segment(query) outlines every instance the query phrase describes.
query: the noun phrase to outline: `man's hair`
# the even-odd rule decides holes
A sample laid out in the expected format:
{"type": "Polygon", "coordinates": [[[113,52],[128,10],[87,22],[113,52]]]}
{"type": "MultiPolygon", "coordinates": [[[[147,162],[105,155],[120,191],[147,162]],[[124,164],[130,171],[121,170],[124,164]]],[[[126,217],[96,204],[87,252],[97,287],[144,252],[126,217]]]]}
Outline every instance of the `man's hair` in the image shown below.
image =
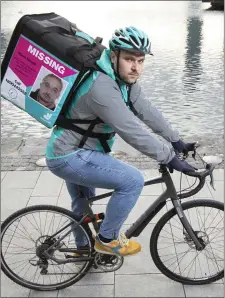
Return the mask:
{"type": "Polygon", "coordinates": [[[43,83],[45,80],[46,79],[49,77],[55,78],[56,79],[60,82],[61,88],[60,92],[63,88],[63,84],[61,79],[55,75],[53,74],[49,74],[45,76],[42,80],[43,83]]]}

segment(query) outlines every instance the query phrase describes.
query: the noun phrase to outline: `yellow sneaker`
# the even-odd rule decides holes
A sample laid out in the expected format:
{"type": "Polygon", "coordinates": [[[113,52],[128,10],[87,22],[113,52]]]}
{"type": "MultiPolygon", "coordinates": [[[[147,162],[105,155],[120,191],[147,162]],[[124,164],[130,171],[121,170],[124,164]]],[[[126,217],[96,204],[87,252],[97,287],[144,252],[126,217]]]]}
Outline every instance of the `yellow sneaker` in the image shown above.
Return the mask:
{"type": "Polygon", "coordinates": [[[94,247],[97,252],[105,254],[116,255],[125,256],[129,255],[133,255],[141,251],[141,245],[138,243],[129,239],[127,239],[125,235],[121,233],[119,236],[118,240],[114,240],[108,243],[105,243],[100,240],[98,236],[97,235],[95,241],[95,245],[94,247]]]}
{"type": "Polygon", "coordinates": [[[78,250],[81,252],[79,253],[74,253],[73,252],[72,257],[76,258],[81,257],[89,253],[89,246],[87,245],[79,247],[77,247],[77,251],[78,250]]]}

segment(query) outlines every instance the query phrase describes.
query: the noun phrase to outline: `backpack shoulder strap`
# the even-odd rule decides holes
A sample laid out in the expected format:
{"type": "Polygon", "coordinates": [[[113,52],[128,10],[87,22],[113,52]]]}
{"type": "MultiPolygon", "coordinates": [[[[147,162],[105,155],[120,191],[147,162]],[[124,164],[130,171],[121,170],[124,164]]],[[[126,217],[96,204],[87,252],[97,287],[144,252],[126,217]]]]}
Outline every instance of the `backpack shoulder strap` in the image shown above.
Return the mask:
{"type": "Polygon", "coordinates": [[[138,113],[137,112],[133,105],[133,104],[130,98],[130,94],[131,92],[132,86],[128,86],[128,99],[126,103],[126,105],[130,107],[131,111],[133,112],[136,117],[138,113]]]}

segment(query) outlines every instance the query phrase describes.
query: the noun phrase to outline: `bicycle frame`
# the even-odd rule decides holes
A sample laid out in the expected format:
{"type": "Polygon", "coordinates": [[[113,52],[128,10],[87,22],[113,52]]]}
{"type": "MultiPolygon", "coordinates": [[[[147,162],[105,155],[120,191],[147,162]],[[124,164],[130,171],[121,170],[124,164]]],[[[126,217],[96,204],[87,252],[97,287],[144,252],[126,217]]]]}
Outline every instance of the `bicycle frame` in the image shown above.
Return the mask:
{"type": "MultiPolygon", "coordinates": [[[[161,176],[150,179],[145,181],[144,186],[147,186],[161,183],[165,183],[166,189],[150,206],[132,225],[125,233],[127,238],[135,237],[139,236],[144,229],[153,218],[165,205],[167,199],[171,199],[174,207],[183,226],[195,244],[197,250],[200,250],[202,247],[195,234],[184,213],[174,185],[173,181],[169,172],[165,166],[161,165],[160,170],[159,170],[162,174],[161,176]]],[[[92,211],[89,205],[91,203],[98,200],[111,196],[113,192],[109,192],[104,194],[89,198],[88,199],[89,204],[86,206],[89,216],[90,214],[90,209],[92,213],[92,211]]]]}
{"type": "MultiPolygon", "coordinates": [[[[188,234],[195,244],[197,250],[201,250],[203,248],[201,243],[199,241],[194,232],[183,211],[180,200],[177,195],[177,193],[173,181],[169,172],[165,166],[161,165],[159,170],[162,174],[161,176],[150,179],[145,181],[144,186],[147,186],[161,183],[165,183],[166,189],[149,207],[132,225],[125,233],[127,238],[135,237],[139,236],[144,229],[153,218],[165,205],[167,199],[171,199],[172,202],[178,216],[184,228],[188,234]]],[[[48,248],[46,252],[47,252],[66,237],[70,233],[74,230],[76,226],[82,223],[87,216],[94,220],[92,222],[96,231],[98,231],[98,227],[97,223],[94,219],[94,214],[90,206],[90,204],[101,199],[111,196],[113,193],[113,191],[103,194],[88,198],[86,198],[85,207],[85,214],[79,222],[64,235],[57,240],[55,244],[48,248]]],[[[50,237],[52,238],[72,224],[69,224],[50,237]]],[[[60,263],[64,263],[65,261],[56,260],[60,263]]],[[[67,262],[73,262],[76,260],[67,260],[67,262]]],[[[84,260],[91,259],[83,257],[84,260]]],[[[79,262],[81,259],[79,257],[79,262]]]]}

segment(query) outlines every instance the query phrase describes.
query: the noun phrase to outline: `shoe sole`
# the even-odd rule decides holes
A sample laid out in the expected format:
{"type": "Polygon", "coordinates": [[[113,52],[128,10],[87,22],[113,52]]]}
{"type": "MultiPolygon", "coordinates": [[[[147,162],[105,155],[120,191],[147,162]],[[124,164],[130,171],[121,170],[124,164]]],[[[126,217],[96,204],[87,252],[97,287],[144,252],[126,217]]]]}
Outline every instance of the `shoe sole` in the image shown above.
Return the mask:
{"type": "Polygon", "coordinates": [[[132,254],[122,255],[111,252],[105,251],[103,251],[95,247],[94,246],[95,251],[102,254],[112,255],[124,257],[131,256],[135,255],[141,251],[141,250],[138,251],[132,254]]]}

